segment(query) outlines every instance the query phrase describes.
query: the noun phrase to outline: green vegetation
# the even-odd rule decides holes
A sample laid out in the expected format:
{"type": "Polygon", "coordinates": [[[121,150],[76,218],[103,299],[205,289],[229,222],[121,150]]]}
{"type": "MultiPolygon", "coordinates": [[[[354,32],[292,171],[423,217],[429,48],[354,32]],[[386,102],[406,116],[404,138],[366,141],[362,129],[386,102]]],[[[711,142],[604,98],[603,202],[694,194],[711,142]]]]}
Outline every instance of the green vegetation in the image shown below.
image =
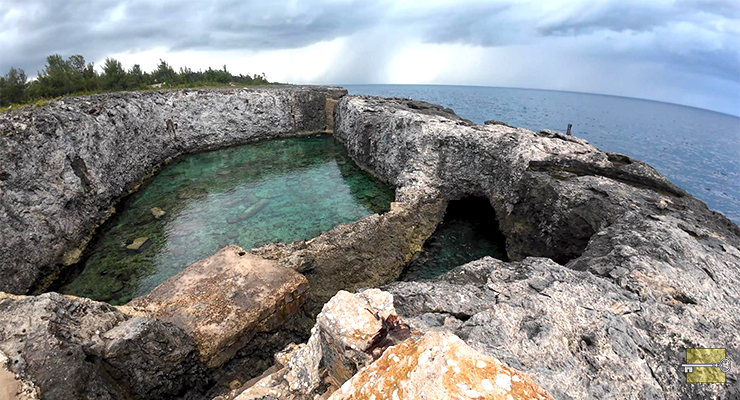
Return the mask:
{"type": "Polygon", "coordinates": [[[99,74],[95,69],[93,63],[87,63],[82,55],[72,55],[66,60],[59,54],[47,56],[45,69],[38,72],[38,77],[34,80],[29,81],[23,69],[13,68],[4,76],[0,77],[0,111],[5,111],[11,104],[27,104],[42,105],[60,96],[77,95],[126,90],[147,90],[155,87],[172,88],[183,88],[260,85],[269,83],[263,75],[233,75],[224,66],[222,70],[209,69],[205,71],[194,71],[186,67],[176,71],[162,59],[156,69],[150,73],[144,72],[137,63],[128,72],[117,59],[107,58],[99,74]]]}

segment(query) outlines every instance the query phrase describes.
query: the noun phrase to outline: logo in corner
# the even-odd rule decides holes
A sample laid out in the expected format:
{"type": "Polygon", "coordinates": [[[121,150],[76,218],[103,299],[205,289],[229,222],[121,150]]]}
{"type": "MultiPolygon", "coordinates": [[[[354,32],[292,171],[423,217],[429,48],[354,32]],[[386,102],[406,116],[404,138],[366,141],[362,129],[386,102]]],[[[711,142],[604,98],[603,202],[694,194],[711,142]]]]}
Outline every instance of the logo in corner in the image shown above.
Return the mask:
{"type": "Polygon", "coordinates": [[[726,383],[726,375],[730,370],[731,364],[730,360],[726,357],[726,349],[722,348],[686,348],[686,363],[681,365],[686,375],[686,383],[726,383]]]}

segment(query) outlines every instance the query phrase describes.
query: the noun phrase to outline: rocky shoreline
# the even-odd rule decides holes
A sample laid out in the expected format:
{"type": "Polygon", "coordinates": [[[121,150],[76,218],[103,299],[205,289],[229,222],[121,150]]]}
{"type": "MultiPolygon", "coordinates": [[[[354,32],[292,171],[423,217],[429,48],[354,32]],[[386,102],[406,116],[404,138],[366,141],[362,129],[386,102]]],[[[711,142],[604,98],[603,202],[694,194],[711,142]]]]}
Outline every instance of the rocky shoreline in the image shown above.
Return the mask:
{"type": "Polygon", "coordinates": [[[256,381],[240,382],[220,398],[390,398],[447,397],[592,399],[611,398],[679,399],[740,397],[740,381],[730,372],[725,385],[688,385],[680,368],[686,347],[723,347],[730,358],[740,350],[736,339],[740,324],[740,228],[664,178],[648,165],[620,154],[602,152],[582,139],[551,131],[535,132],[502,124],[476,125],[439,106],[416,101],[347,95],[343,88],[277,87],[273,88],[125,93],[66,99],[46,107],[0,114],[0,291],[21,294],[43,287],[46,280],[79,257],[89,235],[120,198],[169,158],[189,152],[249,141],[330,129],[358,164],[397,189],[391,211],[342,225],[307,241],[270,244],[249,252],[229,247],[189,268],[123,308],[51,293],[35,296],[0,295],[0,359],[26,392],[46,398],[206,398],[213,370],[250,345],[248,339],[277,330],[299,312],[318,317],[309,340],[276,355],[276,365],[256,381]],[[419,282],[393,282],[442,220],[447,202],[469,196],[486,198],[496,212],[510,262],[486,258],[466,264],[437,279],[419,282]],[[460,363],[458,375],[428,369],[426,353],[450,365],[474,358],[496,370],[460,363]],[[377,382],[379,371],[395,371],[399,378],[377,382]],[[344,335],[354,329],[363,335],[344,335]]]}

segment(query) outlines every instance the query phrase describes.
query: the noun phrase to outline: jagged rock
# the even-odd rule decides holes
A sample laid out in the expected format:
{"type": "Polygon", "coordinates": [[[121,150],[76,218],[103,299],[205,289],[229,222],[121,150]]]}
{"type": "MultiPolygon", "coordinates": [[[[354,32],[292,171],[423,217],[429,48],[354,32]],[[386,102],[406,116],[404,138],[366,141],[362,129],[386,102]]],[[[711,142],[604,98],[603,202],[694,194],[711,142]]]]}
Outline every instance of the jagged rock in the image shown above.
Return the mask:
{"type": "MultiPolygon", "coordinates": [[[[0,161],[3,171],[0,180],[0,224],[2,231],[0,242],[0,291],[22,294],[34,288],[43,290],[49,276],[59,272],[60,266],[76,262],[78,253],[92,231],[107,217],[115,204],[134,189],[160,165],[181,154],[257,140],[289,136],[308,131],[323,131],[329,123],[326,112],[327,98],[338,98],[347,92],[339,88],[280,85],[272,87],[123,92],[68,98],[38,108],[26,107],[0,113],[0,161]]],[[[199,193],[181,193],[187,197],[199,193]]]]}
{"type": "Polygon", "coordinates": [[[292,345],[276,355],[277,371],[263,378],[237,396],[237,400],[250,400],[270,396],[291,399],[308,399],[314,396],[326,396],[339,387],[359,370],[379,357],[385,349],[408,338],[412,334],[395,313],[392,296],[377,289],[370,289],[354,294],[344,291],[338,292],[330,301],[325,304],[318,316],[310,338],[306,344],[292,345]]]}
{"type": "Polygon", "coordinates": [[[553,400],[550,396],[529,378],[495,359],[481,354],[472,349],[456,336],[449,333],[431,332],[420,338],[413,338],[387,349],[380,358],[361,371],[330,396],[328,400],[371,399],[417,399],[444,400],[448,399],[535,400],[553,400]]]}
{"type": "Polygon", "coordinates": [[[150,209],[150,211],[155,218],[156,219],[160,219],[166,215],[166,212],[160,208],[158,207],[154,207],[150,209]]]}
{"type": "Polygon", "coordinates": [[[171,324],[147,318],[131,316],[109,305],[85,299],[50,293],[32,297],[10,296],[0,292],[0,351],[9,357],[8,366],[11,372],[38,389],[42,399],[118,399],[122,398],[155,399],[173,396],[190,388],[198,388],[208,383],[204,367],[198,360],[198,354],[194,341],[180,328],[171,324]]]}
{"type": "Polygon", "coordinates": [[[234,245],[223,248],[212,256],[194,263],[178,274],[170,278],[147,295],[135,299],[126,305],[160,320],[171,322],[181,327],[195,339],[203,362],[210,367],[217,367],[230,359],[235,353],[249,342],[256,333],[275,330],[299,309],[306,299],[307,283],[303,276],[289,269],[253,255],[234,245]]]}
{"type": "MultiPolygon", "coordinates": [[[[740,393],[737,380],[728,373],[728,385],[687,385],[680,364],[685,362],[685,347],[727,347],[727,354],[738,354],[737,331],[737,315],[730,299],[738,293],[736,287],[713,288],[709,278],[696,279],[695,291],[691,293],[696,302],[681,301],[687,280],[667,269],[662,276],[650,271],[658,266],[666,267],[665,261],[649,260],[653,250],[643,247],[638,249],[617,248],[621,255],[602,261],[612,269],[603,275],[574,270],[543,258],[528,258],[520,262],[508,263],[488,257],[459,267],[436,280],[425,282],[396,282],[385,287],[393,295],[398,312],[413,328],[425,331],[452,331],[474,348],[529,374],[533,380],[558,399],[634,398],[659,399],[723,398],[740,393]]],[[[676,249],[689,250],[693,238],[686,234],[686,243],[672,243],[676,249]]],[[[678,264],[689,270],[702,267],[678,259],[678,264]]],[[[729,260],[708,259],[716,268],[729,260]]],[[[726,274],[721,277],[731,283],[736,279],[726,274]]],[[[632,235],[644,235],[647,231],[635,230],[632,235]]]]}

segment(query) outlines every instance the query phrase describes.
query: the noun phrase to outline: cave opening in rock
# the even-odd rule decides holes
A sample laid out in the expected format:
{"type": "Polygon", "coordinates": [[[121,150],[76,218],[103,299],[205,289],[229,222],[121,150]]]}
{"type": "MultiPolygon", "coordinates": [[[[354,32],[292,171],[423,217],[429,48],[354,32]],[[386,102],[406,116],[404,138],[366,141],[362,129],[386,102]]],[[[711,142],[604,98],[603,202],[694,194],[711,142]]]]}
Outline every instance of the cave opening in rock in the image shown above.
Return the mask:
{"type": "Polygon", "coordinates": [[[500,231],[496,214],[488,199],[480,197],[465,197],[459,200],[450,201],[447,207],[443,221],[432,235],[425,243],[422,250],[406,267],[401,275],[400,280],[409,281],[432,279],[441,275],[458,266],[483,257],[489,256],[503,260],[508,260],[505,247],[505,235],[500,231]]]}

